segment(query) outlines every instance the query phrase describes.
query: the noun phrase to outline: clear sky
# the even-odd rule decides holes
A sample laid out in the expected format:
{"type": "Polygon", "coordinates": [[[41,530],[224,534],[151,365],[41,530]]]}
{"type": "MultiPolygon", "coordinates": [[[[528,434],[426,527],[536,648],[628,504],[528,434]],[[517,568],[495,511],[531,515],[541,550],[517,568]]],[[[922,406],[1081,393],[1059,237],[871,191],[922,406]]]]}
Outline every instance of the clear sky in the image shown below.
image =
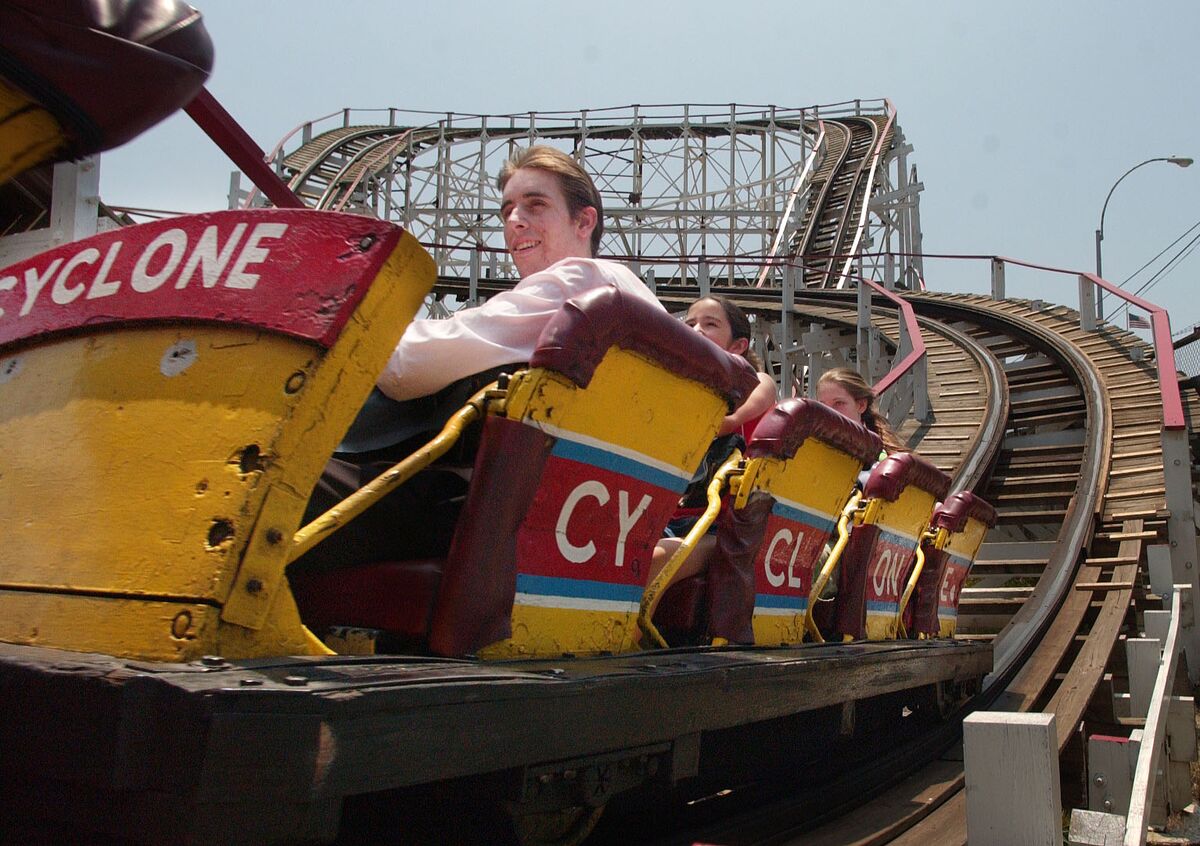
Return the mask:
{"type": "MultiPolygon", "coordinates": [[[[1020,0],[988,4],[956,0],[806,2],[610,0],[604,3],[468,2],[403,3],[380,0],[192,0],[204,13],[218,53],[209,89],[266,150],[296,125],[345,107],[420,109],[492,113],[593,108],[641,103],[770,103],[791,107],[886,96],[893,102],[924,184],[921,211],[926,252],[998,254],[1071,269],[1095,270],[1094,235],[1107,192],[1126,169],[1152,156],[1200,156],[1200,1],[1176,0],[1136,4],[1111,0],[1020,0]]],[[[105,158],[101,165],[102,197],[110,204],[188,211],[224,209],[232,166],[182,113],[105,158]]],[[[1200,221],[1200,163],[1186,170],[1155,162],[1130,175],[1113,194],[1105,218],[1104,268],[1107,279],[1121,282],[1200,221]]],[[[1200,249],[1143,295],[1169,308],[1175,332],[1200,320],[1200,249]]],[[[934,290],[987,290],[985,263],[927,262],[927,283],[934,290]]],[[[1072,277],[1034,279],[1010,274],[1010,293],[1078,305],[1072,277]]],[[[1199,226],[1150,268],[1151,272],[1200,231],[1199,226]]],[[[1145,271],[1129,284],[1136,289],[1150,274],[1145,271]]]]}

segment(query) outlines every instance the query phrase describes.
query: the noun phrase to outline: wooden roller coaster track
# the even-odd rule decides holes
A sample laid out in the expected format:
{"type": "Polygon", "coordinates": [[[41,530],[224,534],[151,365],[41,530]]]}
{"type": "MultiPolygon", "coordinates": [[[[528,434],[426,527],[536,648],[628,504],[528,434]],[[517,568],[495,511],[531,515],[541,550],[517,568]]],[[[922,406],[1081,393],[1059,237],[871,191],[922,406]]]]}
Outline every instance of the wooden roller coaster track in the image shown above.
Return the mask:
{"type": "MultiPolygon", "coordinates": [[[[974,708],[1055,712],[1067,794],[1080,794],[1080,724],[1094,730],[1118,722],[1111,710],[1110,658],[1120,635],[1136,622],[1131,614],[1146,594],[1146,546],[1165,540],[1165,491],[1159,434],[1162,426],[1156,371],[1141,340],[1111,325],[1086,333],[1073,310],[1020,301],[997,302],[980,296],[922,294],[908,297],[921,317],[930,366],[931,421],[910,423],[902,432],[912,445],[956,474],[956,487],[974,487],[999,508],[1000,522],[986,539],[961,602],[960,637],[995,640],[996,668],[974,708]],[[971,434],[998,429],[1003,435],[971,438],[971,434]],[[984,462],[991,472],[961,472],[984,462]]],[[[904,757],[891,754],[872,760],[837,783],[845,793],[824,791],[816,804],[810,795],[735,814],[691,835],[721,843],[895,844],[962,844],[966,842],[962,763],[956,744],[943,738],[918,740],[904,757]],[[857,810],[811,831],[812,822],[837,807],[857,810]],[[921,746],[926,759],[922,766],[899,766],[897,757],[919,758],[921,746]],[[879,793],[881,761],[896,764],[882,781],[892,786],[879,793]]],[[[797,309],[807,318],[853,327],[854,311],[825,295],[805,297],[797,309]]],[[[892,329],[887,319],[878,323],[885,333],[892,329]]]]}

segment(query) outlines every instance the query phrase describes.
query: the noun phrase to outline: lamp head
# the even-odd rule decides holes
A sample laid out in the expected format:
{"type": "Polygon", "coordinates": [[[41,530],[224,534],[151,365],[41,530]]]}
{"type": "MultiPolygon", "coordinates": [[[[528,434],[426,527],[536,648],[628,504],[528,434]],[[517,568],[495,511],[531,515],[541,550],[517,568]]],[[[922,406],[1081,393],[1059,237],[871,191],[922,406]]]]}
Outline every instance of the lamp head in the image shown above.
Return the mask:
{"type": "Polygon", "coordinates": [[[1168,157],[1167,161],[1180,167],[1183,168],[1189,167],[1193,162],[1193,158],[1183,157],[1168,157]]]}

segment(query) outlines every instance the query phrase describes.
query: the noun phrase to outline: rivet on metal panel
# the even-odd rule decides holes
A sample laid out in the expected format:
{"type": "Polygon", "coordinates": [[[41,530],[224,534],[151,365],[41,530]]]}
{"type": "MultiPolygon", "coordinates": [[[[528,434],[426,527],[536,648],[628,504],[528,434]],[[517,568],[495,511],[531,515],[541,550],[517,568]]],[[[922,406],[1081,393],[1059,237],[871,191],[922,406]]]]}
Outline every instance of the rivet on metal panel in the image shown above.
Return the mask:
{"type": "Polygon", "coordinates": [[[244,678],[239,681],[240,686],[258,686],[262,685],[262,680],[255,678],[244,678]]]}
{"type": "Polygon", "coordinates": [[[263,590],[263,582],[256,578],[251,578],[246,583],[245,590],[251,594],[256,594],[263,590]]]}
{"type": "Polygon", "coordinates": [[[0,362],[0,384],[6,383],[17,375],[21,368],[21,358],[14,357],[0,362]]]}
{"type": "Polygon", "coordinates": [[[192,618],[189,611],[185,610],[178,613],[174,618],[171,625],[171,632],[173,637],[179,639],[183,639],[189,634],[192,623],[192,618]]]}
{"type": "Polygon", "coordinates": [[[290,686],[304,686],[308,684],[308,680],[306,677],[295,675],[288,675],[283,678],[284,683],[290,686]]]}
{"type": "Polygon", "coordinates": [[[358,246],[359,250],[364,252],[376,243],[376,235],[367,235],[360,239],[358,246]]]}
{"type": "Polygon", "coordinates": [[[222,656],[206,655],[201,657],[200,662],[203,666],[214,667],[224,666],[226,663],[222,656]]]}

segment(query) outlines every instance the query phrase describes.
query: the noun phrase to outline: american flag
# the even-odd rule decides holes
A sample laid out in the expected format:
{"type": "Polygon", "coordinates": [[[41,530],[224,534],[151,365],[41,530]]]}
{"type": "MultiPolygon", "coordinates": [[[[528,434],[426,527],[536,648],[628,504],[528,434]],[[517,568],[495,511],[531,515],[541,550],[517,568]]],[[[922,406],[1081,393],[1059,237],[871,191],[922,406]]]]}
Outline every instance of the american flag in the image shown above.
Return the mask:
{"type": "Polygon", "coordinates": [[[1151,329],[1151,322],[1145,317],[1131,311],[1127,313],[1127,325],[1129,329],[1143,329],[1147,330],[1151,329]]]}

